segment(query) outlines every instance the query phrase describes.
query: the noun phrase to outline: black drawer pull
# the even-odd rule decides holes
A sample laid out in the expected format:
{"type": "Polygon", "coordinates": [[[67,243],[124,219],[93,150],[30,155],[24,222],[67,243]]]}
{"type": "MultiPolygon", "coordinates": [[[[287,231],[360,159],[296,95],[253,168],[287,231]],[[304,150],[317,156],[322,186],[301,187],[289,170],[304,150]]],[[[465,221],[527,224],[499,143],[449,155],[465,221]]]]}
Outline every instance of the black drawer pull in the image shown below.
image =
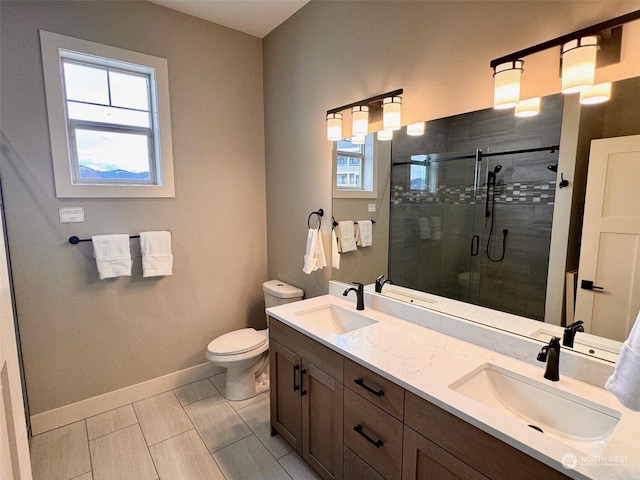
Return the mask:
{"type": "Polygon", "coordinates": [[[303,375],[307,374],[306,369],[302,369],[300,373],[300,395],[303,396],[307,394],[307,389],[306,391],[303,387],[304,384],[303,377],[303,375]]]}
{"type": "Polygon", "coordinates": [[[357,425],[353,427],[356,432],[363,437],[377,448],[379,448],[383,446],[383,441],[379,439],[378,440],[374,440],[361,430],[363,430],[363,427],[359,424],[357,424],[357,425]]]}
{"type": "Polygon", "coordinates": [[[298,365],[294,365],[293,368],[293,391],[296,391],[300,389],[300,385],[297,385],[296,382],[296,370],[300,370],[300,366],[298,365]]]}
{"type": "Polygon", "coordinates": [[[384,395],[384,391],[383,390],[379,390],[377,391],[373,389],[365,384],[362,378],[357,378],[354,380],[354,384],[355,383],[368,391],[373,394],[379,397],[383,396],[384,395]]]}

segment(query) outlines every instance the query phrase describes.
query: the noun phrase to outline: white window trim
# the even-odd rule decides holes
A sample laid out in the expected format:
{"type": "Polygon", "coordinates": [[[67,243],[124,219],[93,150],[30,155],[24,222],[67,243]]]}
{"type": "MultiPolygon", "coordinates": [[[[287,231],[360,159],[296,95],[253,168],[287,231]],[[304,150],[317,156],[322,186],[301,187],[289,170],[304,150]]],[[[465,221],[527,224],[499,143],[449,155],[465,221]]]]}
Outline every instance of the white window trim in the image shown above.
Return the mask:
{"type": "Polygon", "coordinates": [[[175,197],[169,99],[168,72],[166,59],[40,30],[41,47],[54,173],[57,198],[122,198],[175,197]],[[158,185],[126,185],[74,184],[70,155],[71,144],[68,135],[64,101],[60,55],[61,50],[93,55],[136,65],[142,65],[155,69],[159,144],[158,185]]]}
{"type": "MultiPolygon", "coordinates": [[[[374,146],[369,168],[371,169],[371,189],[367,190],[345,187],[338,188],[337,183],[337,159],[338,155],[349,156],[337,151],[337,142],[333,142],[332,157],[332,194],[333,198],[368,199],[373,199],[377,198],[378,181],[379,149],[374,146]]],[[[365,174],[364,169],[368,167],[365,164],[361,171],[361,175],[365,174]]],[[[374,144],[378,141],[374,138],[373,142],[374,144]]],[[[362,156],[364,162],[368,161],[362,156]]],[[[365,182],[364,177],[360,181],[365,182]]]]}

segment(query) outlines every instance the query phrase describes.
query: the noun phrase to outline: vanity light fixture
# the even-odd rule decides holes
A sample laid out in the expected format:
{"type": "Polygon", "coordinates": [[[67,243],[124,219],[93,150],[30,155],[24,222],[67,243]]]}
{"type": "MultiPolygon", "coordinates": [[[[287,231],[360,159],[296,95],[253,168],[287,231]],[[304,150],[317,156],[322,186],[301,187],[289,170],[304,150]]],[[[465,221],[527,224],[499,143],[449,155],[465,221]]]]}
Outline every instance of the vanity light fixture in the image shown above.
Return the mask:
{"type": "Polygon", "coordinates": [[[515,117],[530,117],[538,115],[540,111],[540,107],[541,97],[534,97],[529,99],[523,100],[518,103],[515,108],[515,117]]]}
{"type": "Polygon", "coordinates": [[[369,107],[360,105],[352,108],[352,136],[364,136],[368,133],[369,115],[369,107]]]}
{"type": "Polygon", "coordinates": [[[515,107],[519,103],[520,89],[520,84],[524,61],[517,59],[494,66],[494,109],[507,109],[515,107]]]}
{"type": "Polygon", "coordinates": [[[338,141],[342,139],[342,125],[343,115],[340,113],[329,113],[326,115],[327,129],[327,137],[328,141],[338,141]]]}
{"type": "Polygon", "coordinates": [[[640,19],[640,9],[626,14],[521,50],[495,59],[489,63],[494,72],[495,83],[494,90],[494,108],[507,108],[516,105],[519,99],[514,94],[517,87],[519,95],[519,83],[523,60],[527,56],[552,48],[561,47],[562,75],[562,93],[577,93],[589,88],[594,84],[595,68],[619,63],[621,59],[622,29],[624,24],[640,19]]]}
{"type": "MultiPolygon", "coordinates": [[[[326,111],[327,133],[327,139],[330,141],[336,141],[342,139],[343,135],[342,128],[343,111],[350,110],[352,115],[352,142],[354,137],[360,137],[364,138],[368,133],[369,129],[369,120],[372,116],[372,122],[381,122],[386,125],[388,121],[387,114],[392,116],[388,118],[397,118],[397,129],[400,129],[400,111],[402,100],[400,96],[403,92],[403,89],[398,89],[386,93],[365,99],[346,105],[331,109],[326,111]]],[[[383,133],[383,138],[387,134],[383,133]]]]}
{"type": "Polygon", "coordinates": [[[425,122],[420,122],[416,123],[407,125],[407,135],[410,136],[420,136],[424,134],[425,130],[425,122]]]}
{"type": "Polygon", "coordinates": [[[392,140],[393,136],[393,130],[389,129],[384,129],[386,130],[381,130],[377,132],[377,140],[382,141],[387,141],[392,140]]]}
{"type": "Polygon", "coordinates": [[[605,102],[609,100],[611,96],[611,90],[612,86],[611,82],[608,82],[595,85],[587,90],[580,92],[580,103],[586,105],[591,105],[605,102]]]}
{"type": "Polygon", "coordinates": [[[401,127],[401,111],[402,99],[398,96],[392,96],[383,99],[383,128],[386,130],[399,130],[401,127]]]}
{"type": "Polygon", "coordinates": [[[577,93],[588,89],[594,85],[595,72],[596,66],[596,55],[598,47],[598,36],[585,36],[565,43],[562,47],[562,93],[568,94],[577,93]]]}

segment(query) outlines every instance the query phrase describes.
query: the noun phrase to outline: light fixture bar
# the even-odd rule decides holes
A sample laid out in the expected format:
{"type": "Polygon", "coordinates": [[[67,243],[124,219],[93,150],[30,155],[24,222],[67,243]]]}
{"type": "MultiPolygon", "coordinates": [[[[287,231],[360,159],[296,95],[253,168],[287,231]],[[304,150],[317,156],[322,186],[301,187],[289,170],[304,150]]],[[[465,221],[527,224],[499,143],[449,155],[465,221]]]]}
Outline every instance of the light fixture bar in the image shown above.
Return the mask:
{"type": "Polygon", "coordinates": [[[582,29],[519,51],[515,52],[490,61],[490,67],[494,68],[499,65],[508,62],[514,61],[530,55],[536,53],[558,46],[581,37],[597,35],[604,30],[612,29],[632,21],[640,19],[640,9],[626,14],[582,29]]]}
{"type": "Polygon", "coordinates": [[[377,102],[382,101],[384,98],[398,96],[403,93],[403,89],[398,89],[393,91],[372,97],[349,104],[328,110],[327,110],[326,114],[331,114],[340,112],[344,110],[359,106],[365,106],[377,102]]]}

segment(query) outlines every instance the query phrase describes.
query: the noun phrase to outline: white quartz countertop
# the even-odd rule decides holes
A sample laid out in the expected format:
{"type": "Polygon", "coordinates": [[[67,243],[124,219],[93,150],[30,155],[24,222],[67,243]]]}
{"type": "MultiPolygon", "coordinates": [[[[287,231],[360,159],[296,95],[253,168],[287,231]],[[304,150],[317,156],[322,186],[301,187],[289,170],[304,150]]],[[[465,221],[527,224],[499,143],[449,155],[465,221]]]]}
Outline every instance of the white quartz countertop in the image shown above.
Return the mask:
{"type": "Polygon", "coordinates": [[[640,433],[640,414],[624,408],[610,392],[563,375],[557,383],[543,379],[544,363],[538,367],[420,326],[369,308],[361,312],[378,323],[343,334],[337,334],[303,318],[298,313],[331,304],[337,305],[356,312],[354,302],[330,294],[267,309],[267,313],[286,324],[377,373],[523,452],[575,479],[640,479],[640,451],[638,440],[640,433]],[[487,407],[450,388],[451,384],[488,362],[540,382],[547,382],[556,388],[620,412],[621,418],[599,457],[590,456],[487,407]],[[577,460],[573,469],[562,466],[567,454],[575,456],[577,460]]]}

